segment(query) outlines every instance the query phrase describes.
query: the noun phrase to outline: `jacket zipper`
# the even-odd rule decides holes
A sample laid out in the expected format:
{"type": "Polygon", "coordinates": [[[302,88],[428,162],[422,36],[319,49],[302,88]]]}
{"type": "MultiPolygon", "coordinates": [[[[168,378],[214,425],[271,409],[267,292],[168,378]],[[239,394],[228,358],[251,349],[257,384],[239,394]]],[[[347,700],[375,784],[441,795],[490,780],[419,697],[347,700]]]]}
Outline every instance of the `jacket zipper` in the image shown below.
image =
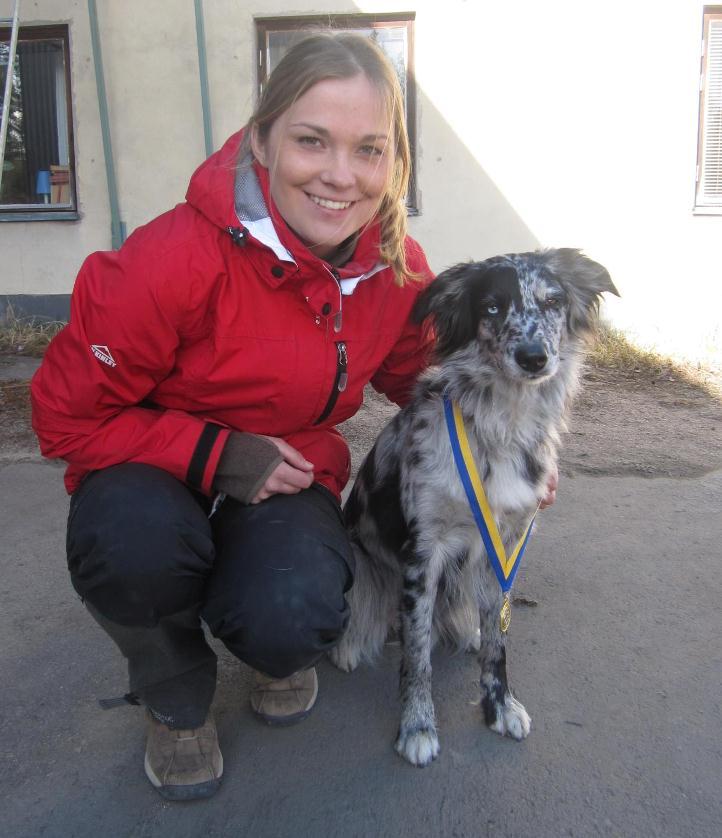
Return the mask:
{"type": "Polygon", "coordinates": [[[228,226],[226,229],[228,233],[231,237],[235,245],[241,247],[245,247],[247,235],[247,231],[245,227],[238,227],[228,226]]]}
{"type": "Polygon", "coordinates": [[[335,343],[337,355],[337,362],[336,373],[332,390],[328,400],[320,416],[315,420],[314,425],[318,425],[322,422],[329,416],[336,404],[339,394],[345,390],[348,382],[348,358],[346,345],[344,341],[339,341],[335,343]]]}
{"type": "Polygon", "coordinates": [[[334,332],[337,333],[341,331],[342,325],[342,316],[343,298],[340,281],[340,275],[335,268],[328,268],[335,281],[339,292],[339,308],[334,317],[333,326],[334,332]]]}

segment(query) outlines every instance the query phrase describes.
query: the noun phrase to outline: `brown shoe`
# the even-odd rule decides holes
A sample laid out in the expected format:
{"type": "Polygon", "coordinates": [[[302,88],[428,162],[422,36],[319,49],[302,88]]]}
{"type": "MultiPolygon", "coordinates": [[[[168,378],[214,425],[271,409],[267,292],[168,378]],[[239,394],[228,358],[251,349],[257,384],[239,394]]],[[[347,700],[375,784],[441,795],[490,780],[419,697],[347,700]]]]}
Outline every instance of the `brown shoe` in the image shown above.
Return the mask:
{"type": "Polygon", "coordinates": [[[201,728],[186,730],[172,730],[157,720],[148,712],[149,725],[145,757],[145,772],[153,786],[165,797],[172,800],[189,800],[210,797],[218,790],[223,770],[223,760],[219,748],[215,722],[210,714],[201,728]]]}
{"type": "Polygon", "coordinates": [[[287,725],[300,721],[308,715],[315,703],[318,690],[318,683],[315,667],[295,673],[285,679],[274,679],[259,672],[255,672],[255,681],[250,697],[252,709],[260,719],[271,725],[287,725]]]}

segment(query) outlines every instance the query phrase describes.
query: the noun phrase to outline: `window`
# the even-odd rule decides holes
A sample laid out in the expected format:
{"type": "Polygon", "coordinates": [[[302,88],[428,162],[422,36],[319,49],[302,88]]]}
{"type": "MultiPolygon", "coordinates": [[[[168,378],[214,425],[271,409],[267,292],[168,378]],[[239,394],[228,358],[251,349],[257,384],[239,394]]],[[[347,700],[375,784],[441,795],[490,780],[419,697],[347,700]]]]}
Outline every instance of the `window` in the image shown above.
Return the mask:
{"type": "Polygon", "coordinates": [[[412,169],[407,205],[410,215],[418,214],[416,182],[416,102],[413,63],[413,32],[414,12],[376,15],[360,14],[349,15],[260,18],[256,18],[258,54],[258,89],[259,95],[270,73],[288,49],[296,42],[312,32],[322,29],[340,31],[353,31],[371,38],[376,41],[389,58],[397,73],[405,99],[407,125],[411,149],[412,169]]]}
{"type": "MultiPolygon", "coordinates": [[[[12,75],[11,96],[6,143],[0,183],[0,220],[19,220],[77,218],[76,207],[69,68],[68,26],[20,27],[12,75]]],[[[3,28],[0,32],[0,98],[4,92],[10,48],[11,29],[3,28]]]]}
{"type": "Polygon", "coordinates": [[[722,7],[705,8],[704,17],[702,65],[700,91],[700,119],[697,173],[697,187],[695,207],[698,212],[722,213],[722,7]]]}

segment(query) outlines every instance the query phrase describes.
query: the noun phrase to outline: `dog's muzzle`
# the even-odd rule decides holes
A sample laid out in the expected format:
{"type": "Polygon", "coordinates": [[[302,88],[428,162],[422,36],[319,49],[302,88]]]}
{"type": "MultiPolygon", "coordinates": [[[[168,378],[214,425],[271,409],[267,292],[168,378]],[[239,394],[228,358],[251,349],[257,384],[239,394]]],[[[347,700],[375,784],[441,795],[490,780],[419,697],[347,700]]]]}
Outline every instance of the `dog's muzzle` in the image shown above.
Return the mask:
{"type": "Polygon", "coordinates": [[[534,374],[541,372],[547,364],[548,356],[543,346],[540,342],[530,342],[521,345],[515,350],[514,357],[517,364],[525,371],[534,374]]]}

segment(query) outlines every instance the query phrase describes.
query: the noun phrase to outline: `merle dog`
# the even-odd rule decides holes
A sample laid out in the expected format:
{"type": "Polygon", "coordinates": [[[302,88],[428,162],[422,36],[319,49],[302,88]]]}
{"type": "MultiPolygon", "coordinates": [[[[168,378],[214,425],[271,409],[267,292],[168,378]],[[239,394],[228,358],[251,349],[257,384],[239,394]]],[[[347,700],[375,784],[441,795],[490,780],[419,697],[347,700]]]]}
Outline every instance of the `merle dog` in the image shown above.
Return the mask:
{"type": "Polygon", "coordinates": [[[500,734],[522,740],[530,731],[530,716],[507,686],[505,636],[498,620],[503,597],[475,523],[453,457],[444,417],[444,397],[458,404],[477,468],[506,551],[511,551],[524,532],[539,503],[555,464],[566,411],[576,390],[587,336],[593,332],[601,292],[617,293],[606,269],[573,249],[552,249],[457,265],[444,272],[420,295],[414,314],[420,321],[428,318],[435,331],[435,364],[420,377],[412,401],[384,428],[362,466],[344,511],[356,554],[356,577],[350,596],[352,615],[349,628],[330,659],[347,672],[379,652],[391,627],[400,624],[402,645],[400,687],[402,708],[396,751],[410,762],[423,767],[440,752],[431,693],[431,648],[436,637],[459,648],[478,648],[482,708],[486,724],[500,734]]]}

